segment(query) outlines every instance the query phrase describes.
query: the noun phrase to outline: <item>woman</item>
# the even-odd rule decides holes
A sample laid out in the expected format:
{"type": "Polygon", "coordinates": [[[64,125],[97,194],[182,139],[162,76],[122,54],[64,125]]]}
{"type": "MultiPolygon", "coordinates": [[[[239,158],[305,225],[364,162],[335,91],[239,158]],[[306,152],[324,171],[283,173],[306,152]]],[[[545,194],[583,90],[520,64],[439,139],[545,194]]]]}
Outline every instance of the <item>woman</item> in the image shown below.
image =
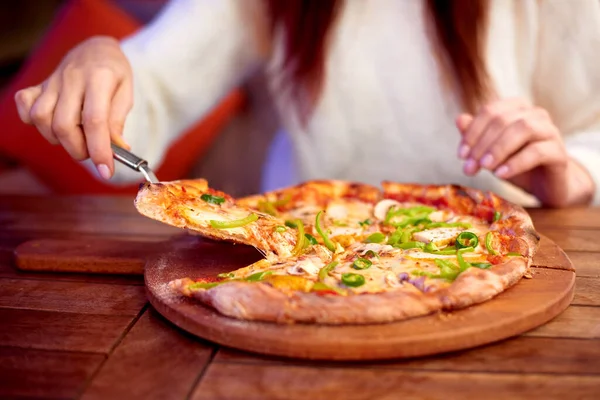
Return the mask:
{"type": "Polygon", "coordinates": [[[92,38],[73,49],[44,84],[19,91],[15,97],[22,121],[34,124],[50,142],[62,145],[76,160],[90,157],[102,177],[120,182],[139,178],[122,169],[114,170],[109,143],[124,138],[135,152],[156,166],[170,143],[229,91],[259,68],[267,69],[270,85],[294,150],[285,157],[297,170],[288,183],[317,178],[349,179],[377,184],[383,179],[429,183],[458,183],[493,191],[524,206],[534,203],[557,207],[600,203],[600,72],[595,61],[600,41],[600,3],[596,0],[563,1],[559,0],[380,0],[362,1],[322,0],[220,0],[173,0],[154,22],[122,44],[108,37],[92,38]]]}

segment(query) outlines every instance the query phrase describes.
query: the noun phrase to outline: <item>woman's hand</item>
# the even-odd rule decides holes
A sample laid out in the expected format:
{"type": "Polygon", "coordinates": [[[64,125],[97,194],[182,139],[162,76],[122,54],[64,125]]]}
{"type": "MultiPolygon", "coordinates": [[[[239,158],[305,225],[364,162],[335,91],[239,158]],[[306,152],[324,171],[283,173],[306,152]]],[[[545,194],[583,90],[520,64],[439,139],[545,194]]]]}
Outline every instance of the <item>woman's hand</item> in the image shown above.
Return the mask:
{"type": "Polygon", "coordinates": [[[92,159],[102,177],[108,179],[113,175],[114,166],[110,144],[111,140],[128,148],[121,136],[126,116],[133,105],[132,75],[129,63],[122,51],[117,40],[107,37],[96,37],[86,41],[74,48],[67,54],[58,67],[42,84],[18,91],[15,95],[15,99],[20,118],[25,123],[35,125],[41,134],[52,144],[60,144],[76,160],[92,159]]]}
{"type": "Polygon", "coordinates": [[[552,121],[547,111],[539,107],[535,107],[520,99],[498,100],[486,106],[477,115],[462,114],[457,119],[457,126],[461,133],[462,139],[459,149],[459,157],[465,160],[464,169],[465,174],[473,176],[482,168],[492,171],[497,177],[507,180],[534,195],[545,205],[555,207],[589,204],[595,190],[593,180],[587,171],[568,156],[559,131],[552,121]]]}

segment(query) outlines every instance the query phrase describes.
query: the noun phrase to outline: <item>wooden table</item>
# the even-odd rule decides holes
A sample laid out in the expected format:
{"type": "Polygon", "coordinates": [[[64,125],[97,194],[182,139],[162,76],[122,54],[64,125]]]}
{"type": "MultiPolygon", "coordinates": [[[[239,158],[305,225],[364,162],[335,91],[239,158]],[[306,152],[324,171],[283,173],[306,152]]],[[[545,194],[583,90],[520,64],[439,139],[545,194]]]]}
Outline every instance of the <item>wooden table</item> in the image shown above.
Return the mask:
{"type": "Polygon", "coordinates": [[[256,356],[218,347],[182,332],[160,316],[147,304],[142,277],[107,276],[19,272],[13,265],[13,249],[20,243],[32,238],[115,238],[130,240],[162,241],[178,231],[137,215],[130,198],[0,197],[0,398],[168,399],[299,399],[508,398],[600,398],[600,209],[532,210],[537,228],[565,250],[577,268],[576,294],[571,306],[553,321],[525,335],[481,348],[436,357],[377,363],[317,363],[256,356]]]}

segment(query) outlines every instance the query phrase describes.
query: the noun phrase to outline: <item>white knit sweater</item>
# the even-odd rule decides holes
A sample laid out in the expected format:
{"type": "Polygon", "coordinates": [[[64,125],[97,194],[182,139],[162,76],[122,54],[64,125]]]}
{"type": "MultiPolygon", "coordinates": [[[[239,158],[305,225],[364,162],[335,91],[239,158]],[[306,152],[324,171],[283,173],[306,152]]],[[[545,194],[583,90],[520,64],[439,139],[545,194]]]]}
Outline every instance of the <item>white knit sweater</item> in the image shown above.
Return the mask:
{"type": "MultiPolygon", "coordinates": [[[[453,122],[460,109],[456,98],[442,87],[439,72],[426,35],[423,0],[348,0],[333,31],[326,66],[326,82],[313,114],[305,129],[298,123],[292,108],[280,92],[273,92],[290,144],[277,147],[279,163],[273,163],[266,168],[281,168],[281,159],[290,163],[285,168],[291,171],[281,185],[315,178],[347,179],[376,184],[385,179],[406,182],[437,183],[457,183],[494,191],[510,200],[527,205],[536,204],[531,196],[484,171],[472,178],[464,175],[457,154],[460,136],[453,122]]],[[[169,144],[257,68],[265,68],[269,74],[279,52],[277,45],[272,59],[261,58],[251,21],[240,6],[244,0],[173,0],[151,24],[122,43],[134,71],[135,104],[126,122],[124,135],[134,151],[158,167],[169,144]]],[[[569,153],[589,170],[598,186],[594,204],[600,204],[600,3],[596,0],[493,0],[487,50],[488,68],[500,97],[524,97],[548,110],[562,133],[569,153]]],[[[140,176],[118,165],[114,183],[137,181],[140,176]]]]}

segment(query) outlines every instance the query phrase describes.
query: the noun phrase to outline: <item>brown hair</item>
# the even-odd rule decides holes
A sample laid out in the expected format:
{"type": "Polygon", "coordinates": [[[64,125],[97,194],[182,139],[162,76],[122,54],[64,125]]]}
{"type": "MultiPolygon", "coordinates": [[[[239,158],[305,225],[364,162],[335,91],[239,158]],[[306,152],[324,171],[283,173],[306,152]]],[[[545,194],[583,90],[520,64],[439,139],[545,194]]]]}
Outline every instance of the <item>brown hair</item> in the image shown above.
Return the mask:
{"type": "MultiPolygon", "coordinates": [[[[427,12],[433,32],[432,43],[435,49],[440,51],[440,65],[458,92],[464,109],[474,112],[484,99],[488,91],[488,78],[483,56],[484,36],[487,20],[488,0],[427,0],[427,12]]],[[[286,83],[296,96],[300,95],[303,89],[307,89],[313,103],[324,78],[324,67],[328,35],[344,0],[266,0],[268,18],[272,34],[276,29],[283,29],[285,50],[282,68],[286,83]]]]}

